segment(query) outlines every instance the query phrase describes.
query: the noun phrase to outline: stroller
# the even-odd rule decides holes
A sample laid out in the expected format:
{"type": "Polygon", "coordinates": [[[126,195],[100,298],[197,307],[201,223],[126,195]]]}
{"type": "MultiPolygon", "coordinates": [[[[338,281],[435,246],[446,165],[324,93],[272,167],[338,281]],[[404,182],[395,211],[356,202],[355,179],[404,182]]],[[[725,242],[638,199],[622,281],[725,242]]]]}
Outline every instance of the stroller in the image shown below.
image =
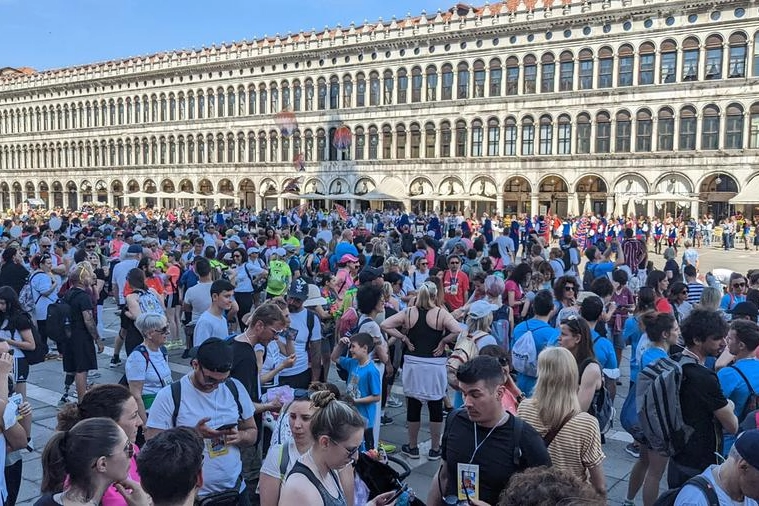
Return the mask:
{"type": "MultiPolygon", "coordinates": [[[[384,463],[369,456],[361,451],[354,466],[357,482],[360,480],[365,485],[369,492],[368,499],[372,499],[378,495],[393,490],[400,490],[404,485],[404,480],[411,474],[411,469],[406,462],[396,457],[390,456],[387,457],[388,462],[384,463]],[[393,466],[402,468],[402,472],[398,472],[393,466]]],[[[408,501],[409,506],[425,506],[425,503],[413,496],[408,501]]],[[[356,490],[361,486],[357,483],[356,490]]]]}

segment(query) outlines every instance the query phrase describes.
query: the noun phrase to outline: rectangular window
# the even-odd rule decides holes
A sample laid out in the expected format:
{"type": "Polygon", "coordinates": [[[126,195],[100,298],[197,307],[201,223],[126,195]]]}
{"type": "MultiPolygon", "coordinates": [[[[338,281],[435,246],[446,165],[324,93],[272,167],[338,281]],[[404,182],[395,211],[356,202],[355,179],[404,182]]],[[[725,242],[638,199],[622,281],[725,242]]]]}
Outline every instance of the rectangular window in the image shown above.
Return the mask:
{"type": "Polygon", "coordinates": [[[573,60],[568,62],[562,62],[560,65],[560,78],[559,91],[571,91],[573,88],[573,80],[574,64],[573,60]]]}
{"type": "Polygon", "coordinates": [[[433,130],[429,130],[425,136],[425,158],[435,158],[435,134],[433,130]]]}
{"type": "Polygon", "coordinates": [[[507,95],[517,95],[518,90],[519,67],[507,67],[506,72],[507,73],[506,92],[507,95]]]}
{"type": "Polygon", "coordinates": [[[658,121],[658,142],[657,146],[659,151],[672,151],[674,148],[674,118],[666,118],[658,121]]]}
{"type": "Polygon", "coordinates": [[[650,152],[652,148],[651,144],[652,126],[651,119],[647,120],[638,120],[636,126],[636,152],[650,152]]]}
{"type": "Polygon", "coordinates": [[[468,98],[468,94],[469,78],[470,76],[468,71],[458,71],[458,90],[457,99],[464,99],[468,98]]]}
{"type": "Polygon", "coordinates": [[[700,149],[704,150],[716,150],[719,146],[719,116],[705,116],[703,120],[702,144],[700,149]]]}
{"type": "Polygon", "coordinates": [[[754,77],[759,76],[759,37],[755,37],[754,44],[753,59],[753,63],[752,74],[754,77]]]}
{"type": "Polygon", "coordinates": [[[679,125],[680,130],[679,135],[679,150],[686,151],[695,150],[696,138],[696,118],[690,117],[686,118],[681,118],[679,125]]]}
{"type": "Polygon", "coordinates": [[[481,98],[485,96],[485,85],[486,73],[484,69],[482,70],[476,70],[474,73],[474,98],[481,98]]]}
{"type": "Polygon", "coordinates": [[[497,97],[501,95],[502,70],[500,68],[496,69],[492,69],[490,72],[490,97],[497,97]]]}
{"type": "Polygon", "coordinates": [[[555,63],[550,63],[542,65],[541,88],[541,93],[550,93],[554,91],[555,63]]]}
{"type": "Polygon", "coordinates": [[[706,80],[715,80],[722,79],[722,47],[710,48],[706,50],[705,69],[704,75],[706,80]]]}
{"type": "Polygon", "coordinates": [[[582,154],[586,154],[590,153],[591,131],[591,127],[590,123],[578,123],[577,128],[577,153],[582,154]]]}
{"type": "Polygon", "coordinates": [[[597,123],[596,132],[596,153],[610,153],[610,134],[611,124],[608,122],[597,123]]]}
{"type": "Polygon", "coordinates": [[[476,157],[481,157],[483,154],[483,128],[472,128],[472,137],[471,156],[476,157]]]}
{"type": "Polygon", "coordinates": [[[660,81],[662,83],[674,83],[676,78],[676,63],[677,55],[674,51],[669,53],[664,53],[661,55],[660,74],[661,72],[660,81]]]}
{"type": "Polygon", "coordinates": [[[632,86],[633,82],[633,70],[634,56],[626,56],[624,57],[619,57],[618,63],[619,69],[618,82],[618,86],[632,86]]]}
{"type": "Polygon", "coordinates": [[[535,130],[533,125],[524,125],[522,131],[522,156],[534,155],[534,140],[535,130]]]}
{"type": "Polygon", "coordinates": [[[450,150],[451,146],[452,134],[450,129],[446,129],[441,131],[441,151],[440,156],[445,158],[450,157],[450,150]]]}
{"type": "Polygon", "coordinates": [[[408,78],[407,76],[398,76],[398,98],[397,100],[399,104],[404,104],[407,102],[407,98],[408,78]]]}
{"type": "Polygon", "coordinates": [[[539,148],[539,154],[544,155],[548,155],[552,154],[552,124],[540,125],[539,148]]]}
{"type": "Polygon", "coordinates": [[[571,154],[571,125],[567,123],[563,123],[558,125],[558,147],[557,154],[564,155],[571,154]]]}
{"type": "Polygon", "coordinates": [[[752,115],[750,119],[750,142],[749,147],[753,149],[759,148],[759,115],[752,115]]]}
{"type": "Polygon", "coordinates": [[[698,79],[698,72],[699,50],[695,49],[683,50],[682,81],[694,81],[698,79]]]}
{"type": "Polygon", "coordinates": [[[453,81],[454,77],[452,72],[447,72],[442,74],[442,92],[441,96],[442,100],[451,100],[452,96],[453,81]]]}
{"type": "Polygon", "coordinates": [[[488,129],[488,156],[499,156],[500,134],[500,129],[497,127],[492,127],[488,129]]]}
{"type": "Polygon", "coordinates": [[[532,94],[536,92],[537,66],[535,65],[528,65],[524,67],[524,94],[532,94]]]}
{"type": "Polygon", "coordinates": [[[378,159],[378,147],[379,141],[378,134],[370,134],[369,141],[368,158],[374,160],[378,159]]]}
{"type": "Polygon", "coordinates": [[[512,156],[516,155],[517,129],[515,125],[509,125],[504,128],[504,155],[508,156],[512,156]]]}
{"type": "Polygon", "coordinates": [[[725,149],[741,149],[743,146],[743,124],[743,116],[728,116],[726,119],[725,144],[725,149]]]}
{"type": "Polygon", "coordinates": [[[618,121],[616,124],[616,129],[615,148],[616,152],[630,152],[631,146],[631,121],[618,121]]]}
{"type": "Polygon", "coordinates": [[[613,58],[604,58],[599,60],[598,88],[611,88],[613,85],[613,58]]]}
{"type": "Polygon", "coordinates": [[[737,46],[735,47],[730,47],[729,54],[729,59],[728,78],[736,78],[745,77],[746,51],[746,46],[737,46]]]}
{"type": "Polygon", "coordinates": [[[364,79],[357,81],[357,107],[365,107],[365,101],[366,83],[364,79]]]}
{"type": "Polygon", "coordinates": [[[639,64],[640,66],[639,81],[638,85],[646,85],[654,83],[654,72],[655,54],[645,54],[640,56],[640,60],[639,64]]]}
{"type": "Polygon", "coordinates": [[[436,101],[437,78],[437,74],[428,74],[427,79],[427,101],[436,101]]]}
{"type": "Polygon", "coordinates": [[[421,101],[422,79],[422,74],[417,74],[412,76],[412,94],[411,98],[412,102],[416,103],[421,101]]]}
{"type": "Polygon", "coordinates": [[[581,60],[579,64],[579,89],[583,90],[588,89],[592,89],[593,83],[593,60],[581,60]]]}
{"type": "Polygon", "coordinates": [[[364,160],[365,137],[364,133],[356,136],[356,142],[355,153],[354,155],[356,160],[364,160]]]}

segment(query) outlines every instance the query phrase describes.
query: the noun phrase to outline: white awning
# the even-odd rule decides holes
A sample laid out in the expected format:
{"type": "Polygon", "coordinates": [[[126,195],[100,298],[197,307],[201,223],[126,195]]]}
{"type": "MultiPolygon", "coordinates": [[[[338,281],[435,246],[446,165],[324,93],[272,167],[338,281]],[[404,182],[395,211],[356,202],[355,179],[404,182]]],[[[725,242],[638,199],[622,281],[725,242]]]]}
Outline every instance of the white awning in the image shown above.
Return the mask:
{"type": "Polygon", "coordinates": [[[756,177],[747,183],[743,190],[741,191],[735,196],[728,201],[733,204],[759,203],[759,177],[756,177]]]}

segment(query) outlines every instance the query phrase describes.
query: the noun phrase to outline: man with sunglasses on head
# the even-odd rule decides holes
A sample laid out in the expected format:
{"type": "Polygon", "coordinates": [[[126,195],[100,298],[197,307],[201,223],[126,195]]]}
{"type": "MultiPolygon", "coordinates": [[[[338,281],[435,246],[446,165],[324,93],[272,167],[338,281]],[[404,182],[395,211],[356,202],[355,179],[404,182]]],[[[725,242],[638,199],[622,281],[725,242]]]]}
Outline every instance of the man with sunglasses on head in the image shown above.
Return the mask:
{"type": "Polygon", "coordinates": [[[167,386],[159,391],[151,408],[146,427],[146,437],[149,441],[158,434],[173,427],[193,427],[204,440],[203,484],[198,493],[198,498],[203,499],[215,494],[239,494],[236,505],[246,506],[250,504],[242,476],[241,447],[254,445],[257,439],[257,429],[254,418],[255,409],[249,394],[240,381],[229,377],[233,362],[233,351],[228,342],[215,338],[210,338],[193,350],[192,371],[177,382],[167,386]]]}

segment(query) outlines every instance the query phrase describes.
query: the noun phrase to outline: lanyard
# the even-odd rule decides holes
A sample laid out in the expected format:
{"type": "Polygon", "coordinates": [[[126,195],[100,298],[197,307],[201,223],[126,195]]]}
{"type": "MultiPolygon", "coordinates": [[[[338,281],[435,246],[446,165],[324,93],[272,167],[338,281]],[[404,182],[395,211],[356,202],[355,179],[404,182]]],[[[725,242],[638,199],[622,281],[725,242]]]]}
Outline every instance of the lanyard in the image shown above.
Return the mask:
{"type": "Polygon", "coordinates": [[[473,421],[474,437],[474,441],[475,447],[473,452],[470,458],[469,464],[472,463],[478,450],[486,441],[497,427],[498,427],[506,420],[509,415],[508,413],[505,413],[502,418],[498,421],[496,425],[492,427],[486,436],[483,441],[478,444],[477,431],[477,425],[473,421]]]}

